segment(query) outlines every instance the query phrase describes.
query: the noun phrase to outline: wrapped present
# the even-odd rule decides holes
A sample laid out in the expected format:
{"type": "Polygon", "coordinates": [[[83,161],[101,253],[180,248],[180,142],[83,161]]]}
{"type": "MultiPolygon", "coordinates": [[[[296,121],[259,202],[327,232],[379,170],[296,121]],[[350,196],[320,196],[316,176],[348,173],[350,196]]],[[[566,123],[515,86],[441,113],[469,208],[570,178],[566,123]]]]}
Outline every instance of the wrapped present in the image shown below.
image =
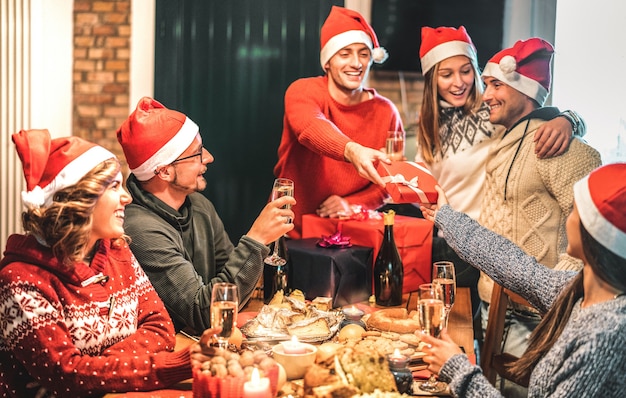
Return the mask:
{"type": "MultiPolygon", "coordinates": [[[[419,285],[431,282],[433,222],[421,218],[396,215],[394,223],[394,237],[404,268],[403,293],[416,291],[419,285]]],[[[363,220],[328,218],[323,218],[313,214],[303,215],[302,224],[302,238],[319,238],[324,235],[331,235],[340,230],[344,236],[350,236],[350,242],[354,245],[364,246],[373,248],[373,254],[370,266],[370,274],[379,249],[383,240],[384,224],[382,219],[372,218],[363,220]]]]}
{"type": "Polygon", "coordinates": [[[313,300],[317,297],[332,297],[332,308],[334,308],[367,300],[371,294],[372,248],[353,245],[349,247],[322,247],[318,245],[319,237],[310,239],[288,240],[289,260],[290,264],[289,269],[288,284],[290,289],[298,289],[304,292],[307,299],[313,300]]]}
{"type": "Polygon", "coordinates": [[[437,203],[438,194],[435,188],[437,181],[423,163],[419,163],[406,161],[393,161],[389,165],[382,162],[378,163],[377,170],[386,184],[385,189],[391,195],[392,203],[437,203]]]}

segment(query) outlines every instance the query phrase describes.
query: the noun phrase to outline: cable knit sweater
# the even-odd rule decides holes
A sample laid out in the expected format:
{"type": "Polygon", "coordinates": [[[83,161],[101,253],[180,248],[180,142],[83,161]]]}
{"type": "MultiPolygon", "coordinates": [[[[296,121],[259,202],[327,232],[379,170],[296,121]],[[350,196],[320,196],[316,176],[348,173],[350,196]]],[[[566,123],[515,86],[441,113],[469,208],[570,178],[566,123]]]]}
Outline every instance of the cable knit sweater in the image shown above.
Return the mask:
{"type": "Polygon", "coordinates": [[[295,228],[290,233],[290,237],[297,238],[301,237],[301,219],[303,214],[314,213],[321,203],[333,194],[346,198],[351,204],[359,204],[370,210],[382,206],[387,195],[381,188],[359,176],[354,166],[344,160],[344,150],[347,143],[353,141],[367,147],[376,149],[385,148],[386,131],[401,129],[402,125],[398,110],[392,102],[376,93],[374,89],[365,89],[370,95],[370,99],[355,105],[348,106],[337,103],[329,94],[327,76],[298,79],[288,87],[285,96],[285,111],[282,136],[278,151],[278,161],[274,168],[274,176],[292,179],[295,184],[295,197],[298,204],[293,207],[295,228]]]}
{"type": "MultiPolygon", "coordinates": [[[[557,108],[540,108],[530,113],[504,134],[501,140],[495,142],[490,151],[486,165],[486,179],[484,195],[479,221],[484,226],[516,243],[527,253],[534,256],[539,262],[551,268],[555,266],[559,259],[559,254],[565,252],[567,244],[565,232],[565,221],[573,206],[573,184],[602,164],[598,152],[578,138],[572,140],[568,150],[560,156],[547,159],[538,159],[534,152],[535,144],[533,140],[536,131],[540,125],[558,114],[557,108]]],[[[479,280],[478,286],[481,300],[490,302],[493,283],[483,272],[479,280]]]]}
{"type": "Polygon", "coordinates": [[[173,352],[175,344],[174,328],[160,299],[124,241],[101,241],[90,266],[77,262],[71,272],[53,257],[49,248],[43,246],[31,235],[11,235],[8,239],[0,270],[0,397],[33,397],[38,388],[27,387],[27,383],[35,382],[57,397],[99,396],[109,392],[145,391],[163,388],[191,377],[189,349],[173,352]],[[90,282],[90,278],[100,273],[110,278],[104,282],[90,282]]]}
{"type": "MultiPolygon", "coordinates": [[[[562,398],[582,397],[589,398],[623,397],[626,390],[626,310],[626,295],[582,309],[580,299],[575,305],[565,328],[553,346],[544,356],[532,371],[528,392],[529,398],[541,397],[562,398]]],[[[437,212],[436,225],[443,231],[446,239],[462,258],[489,275],[500,284],[520,294],[536,307],[547,311],[559,293],[576,273],[572,271],[555,270],[545,267],[510,241],[486,229],[466,215],[455,211],[446,205],[437,212]]],[[[501,397],[500,393],[492,386],[482,374],[480,368],[470,363],[465,354],[452,356],[440,370],[440,378],[449,383],[454,396],[469,398],[501,397]]]]}

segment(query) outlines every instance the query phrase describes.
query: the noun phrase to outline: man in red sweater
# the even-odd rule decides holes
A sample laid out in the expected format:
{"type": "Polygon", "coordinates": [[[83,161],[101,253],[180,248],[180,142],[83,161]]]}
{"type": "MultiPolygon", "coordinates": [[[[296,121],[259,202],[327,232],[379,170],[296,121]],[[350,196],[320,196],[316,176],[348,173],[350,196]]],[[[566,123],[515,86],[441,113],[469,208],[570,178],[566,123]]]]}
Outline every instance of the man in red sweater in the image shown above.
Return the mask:
{"type": "Polygon", "coordinates": [[[274,169],[275,176],[292,179],[295,184],[295,195],[298,205],[293,207],[295,228],[288,234],[293,238],[301,238],[302,214],[316,213],[323,217],[337,217],[351,214],[353,205],[360,205],[365,209],[375,209],[383,205],[387,196],[382,179],[375,169],[375,163],[379,161],[389,162],[385,153],[376,149],[385,147],[386,131],[403,129],[399,112],[391,101],[381,96],[373,89],[364,87],[372,62],[381,63],[387,59],[387,52],[379,45],[374,31],[361,15],[354,11],[334,6],[321,29],[321,46],[320,61],[326,76],[303,78],[292,83],[285,93],[285,111],[282,136],[278,151],[278,161],[274,169]]]}

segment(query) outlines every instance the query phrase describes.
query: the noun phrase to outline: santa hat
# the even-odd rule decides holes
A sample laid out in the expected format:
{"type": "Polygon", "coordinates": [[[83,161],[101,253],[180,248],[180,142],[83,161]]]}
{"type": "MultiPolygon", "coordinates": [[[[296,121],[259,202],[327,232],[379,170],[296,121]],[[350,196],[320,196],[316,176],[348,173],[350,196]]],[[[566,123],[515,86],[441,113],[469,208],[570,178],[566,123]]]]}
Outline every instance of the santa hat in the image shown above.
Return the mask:
{"type": "Polygon", "coordinates": [[[438,63],[448,58],[459,55],[463,55],[469,58],[475,64],[477,64],[477,53],[470,37],[467,33],[465,27],[461,26],[457,29],[450,27],[441,27],[435,28],[424,26],[421,31],[421,43],[419,52],[422,70],[422,74],[425,74],[438,63]]]}
{"type": "Polygon", "coordinates": [[[379,45],[375,32],[365,19],[358,12],[337,6],[333,6],[326,20],[321,28],[320,40],[321,42],[320,62],[323,69],[326,64],[333,55],[346,46],[356,43],[362,43],[368,46],[372,53],[373,61],[380,64],[384,62],[388,57],[387,51],[379,45]]]}
{"type": "Polygon", "coordinates": [[[488,76],[493,77],[514,88],[529,97],[536,100],[542,107],[549,93],[551,82],[551,71],[550,64],[554,50],[551,44],[541,38],[529,38],[531,39],[517,41],[512,48],[505,49],[499,52],[490,59],[484,69],[482,77],[488,76]]]}
{"type": "Polygon", "coordinates": [[[27,190],[22,192],[22,203],[29,209],[36,209],[42,207],[47,207],[52,204],[54,195],[58,191],[75,184],[92,169],[105,160],[115,158],[115,155],[104,148],[77,137],[68,137],[52,139],[48,130],[23,130],[11,136],[22,164],[27,190]]]}
{"type": "Polygon", "coordinates": [[[180,112],[165,108],[160,102],[148,97],[143,97],[139,102],[136,108],[117,131],[117,139],[121,145],[131,172],[135,175],[139,181],[146,181],[152,178],[160,166],[168,165],[178,158],[191,144],[199,131],[198,126],[190,119],[180,112]]]}
{"type": "Polygon", "coordinates": [[[626,215],[623,211],[626,207],[626,163],[615,163],[603,166],[595,170],[574,185],[574,196],[581,222],[591,236],[609,250],[623,258],[626,258],[626,215]]]}

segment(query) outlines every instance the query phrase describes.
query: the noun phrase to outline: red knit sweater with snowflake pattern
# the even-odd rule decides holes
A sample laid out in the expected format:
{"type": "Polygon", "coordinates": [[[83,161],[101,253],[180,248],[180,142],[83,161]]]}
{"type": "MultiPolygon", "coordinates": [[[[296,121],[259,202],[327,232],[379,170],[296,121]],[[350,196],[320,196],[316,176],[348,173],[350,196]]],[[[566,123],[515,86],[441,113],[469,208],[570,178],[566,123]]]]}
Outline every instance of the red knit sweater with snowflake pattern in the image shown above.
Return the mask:
{"type": "Polygon", "coordinates": [[[33,396],[38,388],[28,388],[26,384],[33,381],[57,396],[100,396],[108,392],[142,391],[160,389],[191,377],[189,349],[174,352],[175,332],[167,311],[145,274],[123,240],[101,241],[90,267],[83,263],[75,263],[73,271],[64,267],[52,256],[51,251],[29,235],[11,235],[8,240],[4,257],[0,264],[0,396],[21,397],[33,396]],[[110,278],[105,282],[89,283],[89,278],[100,273],[110,278]]]}

